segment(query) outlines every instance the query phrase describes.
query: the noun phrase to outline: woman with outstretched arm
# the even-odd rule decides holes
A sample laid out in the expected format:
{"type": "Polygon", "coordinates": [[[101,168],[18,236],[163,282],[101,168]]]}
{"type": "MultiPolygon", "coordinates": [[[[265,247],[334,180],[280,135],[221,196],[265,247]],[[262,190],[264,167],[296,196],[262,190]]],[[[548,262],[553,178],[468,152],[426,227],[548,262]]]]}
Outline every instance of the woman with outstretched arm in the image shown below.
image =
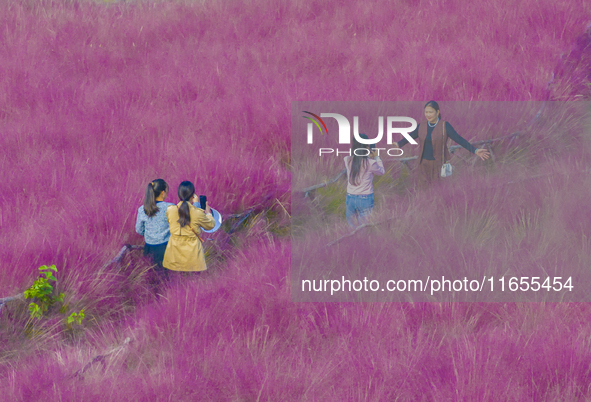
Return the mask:
{"type": "MultiPolygon", "coordinates": [[[[426,121],[419,123],[416,129],[410,133],[411,138],[417,139],[420,147],[419,151],[420,155],[419,160],[419,182],[422,186],[440,178],[441,167],[449,160],[450,154],[446,144],[449,137],[470,152],[475,154],[483,160],[487,160],[490,154],[486,149],[477,149],[466,140],[458,134],[449,122],[441,121],[441,114],[438,103],[434,101],[429,101],[424,108],[424,113],[426,121]]],[[[394,145],[396,147],[401,148],[408,143],[408,139],[403,139],[394,145]]]]}

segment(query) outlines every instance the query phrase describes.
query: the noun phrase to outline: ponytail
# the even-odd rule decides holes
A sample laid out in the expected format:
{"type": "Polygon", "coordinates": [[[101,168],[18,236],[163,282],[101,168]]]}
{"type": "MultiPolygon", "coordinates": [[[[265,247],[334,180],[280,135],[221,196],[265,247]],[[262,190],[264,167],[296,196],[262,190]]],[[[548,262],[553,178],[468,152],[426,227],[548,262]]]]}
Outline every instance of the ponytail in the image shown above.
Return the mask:
{"type": "Polygon", "coordinates": [[[185,200],[184,199],[179,209],[179,218],[178,222],[182,228],[190,223],[190,216],[189,203],[185,200]]]}
{"type": "Polygon", "coordinates": [[[154,216],[159,210],[156,204],[156,198],[158,198],[162,192],[167,190],[168,186],[166,182],[162,179],[157,179],[148,184],[146,189],[144,205],[144,210],[147,216],[150,217],[154,216]]]}
{"type": "Polygon", "coordinates": [[[190,217],[189,200],[194,196],[195,192],[195,188],[193,184],[189,181],[184,181],[179,185],[178,192],[178,196],[182,203],[179,209],[179,218],[178,222],[182,228],[190,223],[190,217]]]}

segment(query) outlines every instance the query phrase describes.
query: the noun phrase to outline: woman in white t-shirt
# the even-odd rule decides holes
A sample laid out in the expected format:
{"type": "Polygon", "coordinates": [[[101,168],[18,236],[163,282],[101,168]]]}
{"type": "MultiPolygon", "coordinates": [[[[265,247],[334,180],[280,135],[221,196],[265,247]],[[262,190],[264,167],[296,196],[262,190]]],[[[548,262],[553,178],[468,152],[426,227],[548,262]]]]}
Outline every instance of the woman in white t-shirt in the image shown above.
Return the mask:
{"type": "MultiPolygon", "coordinates": [[[[347,221],[350,227],[355,228],[355,219],[357,219],[359,225],[367,223],[371,212],[374,206],[373,175],[383,175],[385,171],[383,164],[376,151],[371,149],[369,145],[361,144],[353,137],[352,156],[345,156],[344,161],[347,171],[348,180],[346,202],[346,215],[347,221]]],[[[367,135],[359,134],[361,138],[368,139],[367,135]]]]}

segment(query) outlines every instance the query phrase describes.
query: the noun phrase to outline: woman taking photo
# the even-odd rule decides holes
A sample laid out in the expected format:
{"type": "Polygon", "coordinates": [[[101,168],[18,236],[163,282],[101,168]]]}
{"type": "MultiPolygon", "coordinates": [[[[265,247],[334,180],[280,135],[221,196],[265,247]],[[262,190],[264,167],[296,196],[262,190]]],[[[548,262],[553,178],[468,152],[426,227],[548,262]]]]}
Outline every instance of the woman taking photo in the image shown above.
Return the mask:
{"type": "MultiPolygon", "coordinates": [[[[370,214],[374,206],[373,175],[383,175],[385,172],[383,163],[375,151],[371,149],[370,145],[360,144],[354,136],[353,141],[353,154],[344,158],[348,179],[346,201],[346,218],[351,229],[356,227],[354,220],[357,219],[359,225],[367,223],[370,214]]],[[[368,139],[367,135],[359,134],[361,138],[368,139]]]]}
{"type": "MultiPolygon", "coordinates": [[[[441,115],[438,103],[434,101],[429,101],[424,108],[424,113],[426,120],[419,124],[410,134],[413,139],[418,139],[420,156],[419,161],[418,173],[419,184],[424,185],[430,183],[435,180],[439,179],[442,166],[449,160],[450,154],[446,144],[449,137],[470,152],[475,154],[483,160],[488,159],[490,153],[484,149],[477,149],[473,146],[456,132],[450,123],[441,121],[441,115]]],[[[408,139],[403,139],[393,145],[400,148],[408,143],[408,139]]]]}
{"type": "Polygon", "coordinates": [[[178,196],[181,201],[176,205],[169,206],[166,212],[171,235],[164,257],[163,266],[169,270],[186,272],[191,271],[203,271],[207,269],[201,237],[201,229],[209,230],[213,229],[215,225],[215,221],[211,213],[210,207],[206,204],[205,211],[190,204],[199,200],[195,193],[195,187],[190,181],[184,181],[179,185],[178,192],[178,196]]]}
{"type": "Polygon", "coordinates": [[[155,270],[161,278],[167,278],[167,272],[162,265],[166,248],[170,237],[169,225],[166,214],[167,207],[175,205],[164,201],[168,194],[168,184],[162,179],[157,179],[148,184],[145,195],[144,205],[138,209],[136,224],[136,232],[145,237],[144,255],[149,256],[156,266],[155,270]]]}

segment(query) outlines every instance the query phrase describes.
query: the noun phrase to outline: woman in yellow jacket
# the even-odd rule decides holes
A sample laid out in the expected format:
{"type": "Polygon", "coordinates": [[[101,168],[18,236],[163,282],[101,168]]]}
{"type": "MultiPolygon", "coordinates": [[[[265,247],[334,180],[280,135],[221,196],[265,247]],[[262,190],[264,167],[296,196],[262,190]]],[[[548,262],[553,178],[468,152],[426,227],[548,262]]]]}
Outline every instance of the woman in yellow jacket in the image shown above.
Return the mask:
{"type": "Polygon", "coordinates": [[[179,185],[178,192],[178,196],[181,201],[176,205],[169,206],[166,211],[167,218],[169,223],[171,235],[164,255],[163,266],[169,270],[189,272],[190,271],[203,271],[207,269],[201,237],[201,228],[208,230],[214,229],[215,221],[207,204],[205,211],[190,204],[190,201],[197,202],[198,198],[195,194],[195,187],[190,181],[184,181],[179,185]]]}

